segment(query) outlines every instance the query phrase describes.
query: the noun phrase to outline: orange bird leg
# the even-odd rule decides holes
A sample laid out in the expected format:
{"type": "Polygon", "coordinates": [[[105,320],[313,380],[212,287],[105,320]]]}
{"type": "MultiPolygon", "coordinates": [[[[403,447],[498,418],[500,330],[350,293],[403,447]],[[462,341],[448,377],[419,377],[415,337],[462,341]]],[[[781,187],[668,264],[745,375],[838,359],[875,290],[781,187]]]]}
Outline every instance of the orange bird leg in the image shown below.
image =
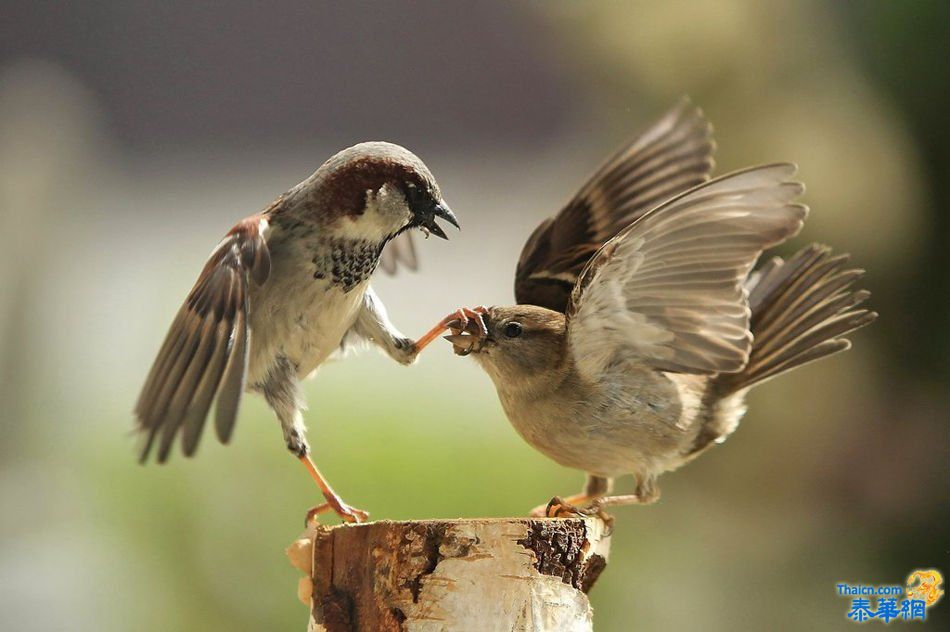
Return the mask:
{"type": "MultiPolygon", "coordinates": [[[[441,335],[448,328],[448,324],[452,320],[446,320],[450,317],[446,317],[431,329],[419,338],[414,344],[415,350],[418,355],[425,347],[441,335]]],[[[455,318],[453,314],[453,321],[455,318]]]]}
{"type": "Polygon", "coordinates": [[[299,458],[306,468],[320,489],[327,502],[308,511],[307,518],[308,523],[317,515],[331,509],[345,522],[358,523],[365,521],[370,515],[365,511],[348,506],[334,491],[325,478],[321,474],[309,455],[304,455],[299,458]]]}
{"type": "Polygon", "coordinates": [[[488,333],[481,315],[487,313],[487,309],[483,307],[478,307],[474,311],[466,308],[460,308],[445,317],[431,329],[418,339],[414,344],[416,353],[420,353],[425,347],[442,334],[445,330],[450,329],[462,331],[468,324],[470,318],[476,319],[479,322],[480,328],[484,335],[488,333]]]}

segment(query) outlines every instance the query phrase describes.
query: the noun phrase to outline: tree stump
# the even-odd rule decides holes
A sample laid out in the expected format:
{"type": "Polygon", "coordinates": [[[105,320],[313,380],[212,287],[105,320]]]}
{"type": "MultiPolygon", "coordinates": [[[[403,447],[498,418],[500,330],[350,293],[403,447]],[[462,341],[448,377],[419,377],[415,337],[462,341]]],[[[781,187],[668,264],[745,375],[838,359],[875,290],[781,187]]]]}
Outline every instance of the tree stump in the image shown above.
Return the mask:
{"type": "Polygon", "coordinates": [[[610,539],[599,517],[562,519],[495,519],[382,522],[311,528],[287,550],[293,564],[308,574],[301,581],[300,598],[312,608],[308,630],[313,632],[392,631],[531,631],[558,630],[583,631],[592,629],[592,611],[586,595],[606,565],[610,539]]]}

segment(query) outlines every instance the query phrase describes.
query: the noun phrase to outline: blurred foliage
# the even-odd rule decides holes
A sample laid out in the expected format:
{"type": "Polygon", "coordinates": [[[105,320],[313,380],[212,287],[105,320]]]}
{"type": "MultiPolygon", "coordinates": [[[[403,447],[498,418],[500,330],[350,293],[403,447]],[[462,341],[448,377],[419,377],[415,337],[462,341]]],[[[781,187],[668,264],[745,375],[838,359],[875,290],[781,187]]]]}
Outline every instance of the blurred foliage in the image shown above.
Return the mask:
{"type": "MultiPolygon", "coordinates": [[[[129,411],[154,350],[208,250],[233,221],[262,206],[340,145],[373,135],[421,148],[466,229],[448,244],[422,243],[420,274],[379,280],[379,291],[399,325],[413,334],[456,305],[509,301],[513,262],[528,231],[562,202],[602,157],[686,92],[717,125],[719,173],[761,161],[797,160],[813,214],[791,250],[812,239],[855,254],[882,319],[856,336],[854,350],[771,383],[752,393],[748,417],[730,441],[660,482],[664,499],[653,507],[619,509],[610,566],[592,593],[598,630],[841,629],[848,602],[834,591],[836,582],[900,583],[913,568],[935,566],[947,572],[950,273],[950,120],[942,112],[950,97],[950,6],[946,2],[673,0],[666,2],[484,3],[470,13],[437,1],[381,10],[305,8],[328,19],[305,21],[313,37],[250,38],[261,50],[233,70],[219,67],[228,50],[247,52],[247,32],[281,33],[296,13],[236,13],[225,30],[218,15],[191,9],[180,24],[173,10],[151,2],[50,12],[50,29],[28,27],[40,12],[33,3],[13,2],[10,11],[24,26],[0,43],[0,213],[8,229],[0,263],[0,628],[14,630],[303,630],[307,613],[295,598],[297,576],[281,552],[302,530],[303,513],[320,499],[304,471],[286,454],[273,416],[257,398],[247,398],[233,445],[224,449],[207,436],[196,460],[175,459],[168,467],[140,467],[134,462],[129,411]],[[176,46],[196,33],[216,38],[179,55],[176,46]],[[321,81],[340,80],[339,91],[306,84],[308,63],[321,81]],[[314,117],[299,132],[279,115],[285,103],[291,117],[314,117]],[[293,48],[327,41],[338,47],[329,51],[293,48]],[[250,84],[268,91],[241,99],[250,84]]],[[[519,515],[553,495],[579,490],[583,475],[558,467],[527,447],[506,423],[491,385],[476,367],[437,347],[410,370],[369,352],[326,367],[306,387],[315,459],[347,500],[381,518],[519,515]]],[[[950,618],[943,602],[931,614],[936,627],[950,618]]]]}

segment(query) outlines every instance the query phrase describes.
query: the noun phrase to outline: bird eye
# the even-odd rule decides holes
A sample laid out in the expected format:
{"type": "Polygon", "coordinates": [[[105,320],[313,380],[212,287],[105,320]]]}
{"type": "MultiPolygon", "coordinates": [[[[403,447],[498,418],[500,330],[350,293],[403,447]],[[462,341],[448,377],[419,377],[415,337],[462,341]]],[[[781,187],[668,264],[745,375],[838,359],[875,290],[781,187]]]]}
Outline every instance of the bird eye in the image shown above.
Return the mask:
{"type": "Polygon", "coordinates": [[[521,335],[523,331],[522,325],[516,322],[509,322],[504,329],[504,333],[506,337],[511,338],[515,338],[521,335]]]}

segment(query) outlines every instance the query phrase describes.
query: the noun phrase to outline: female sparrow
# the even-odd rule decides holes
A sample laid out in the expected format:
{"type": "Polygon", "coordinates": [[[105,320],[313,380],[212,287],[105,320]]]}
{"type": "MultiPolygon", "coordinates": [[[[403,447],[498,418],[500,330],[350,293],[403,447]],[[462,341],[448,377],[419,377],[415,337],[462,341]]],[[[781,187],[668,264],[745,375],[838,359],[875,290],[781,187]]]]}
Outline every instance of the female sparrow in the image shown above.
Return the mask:
{"type": "Polygon", "coordinates": [[[517,306],[460,310],[441,322],[456,333],[447,337],[459,355],[471,355],[491,377],[510,422],[528,443],[560,464],[587,472],[584,492],[533,510],[533,514],[557,516],[627,503],[649,503],[658,499],[657,476],[685,464],[712,445],[723,441],[736,427],[745,410],[744,400],[749,388],[799,365],[850,348],[841,335],[870,323],[877,315],[857,307],[870,294],[850,288],[863,272],[846,268],[846,258],[812,244],[785,261],[775,257],[754,274],[750,272],[762,252],[799,233],[808,209],[794,202],[804,187],[790,180],[796,167],[783,163],[750,168],[703,183],[712,165],[709,127],[698,111],[683,103],[608,162],[559,215],[542,223],[525,244],[514,280],[517,306]],[[609,497],[614,479],[628,473],[636,478],[635,494],[609,497]]]}

